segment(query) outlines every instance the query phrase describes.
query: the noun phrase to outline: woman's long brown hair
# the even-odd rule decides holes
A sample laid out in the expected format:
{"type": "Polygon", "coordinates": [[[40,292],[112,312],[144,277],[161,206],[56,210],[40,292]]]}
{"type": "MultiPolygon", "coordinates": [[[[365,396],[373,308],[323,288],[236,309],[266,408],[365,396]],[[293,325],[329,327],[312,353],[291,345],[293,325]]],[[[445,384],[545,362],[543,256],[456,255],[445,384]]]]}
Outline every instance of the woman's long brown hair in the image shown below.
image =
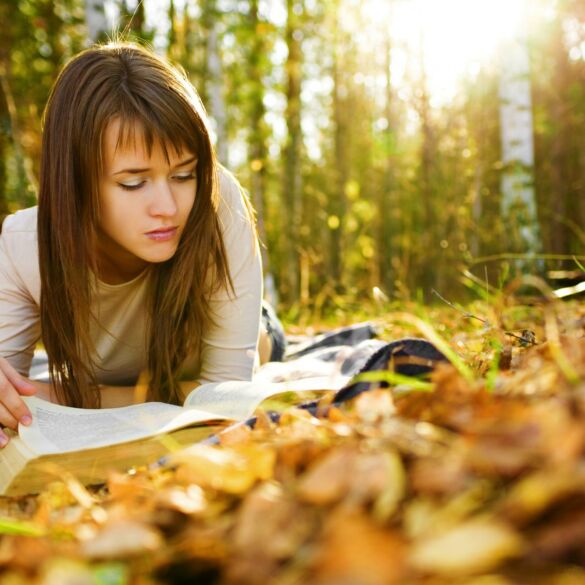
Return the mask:
{"type": "Polygon", "coordinates": [[[67,64],[56,81],[45,109],[39,194],[38,237],[41,284],[41,327],[43,340],[49,359],[49,371],[59,399],[67,405],[96,408],[101,403],[95,375],[94,350],[90,336],[91,302],[97,269],[95,252],[97,227],[99,220],[99,179],[103,169],[103,144],[106,128],[116,118],[121,124],[119,143],[134,139],[136,124],[140,127],[148,152],[159,142],[167,156],[169,149],[190,151],[198,156],[196,198],[176,253],[169,261],[154,265],[151,281],[147,351],[149,382],[148,399],[179,403],[180,395],[177,376],[181,365],[188,356],[199,354],[202,334],[212,323],[209,307],[209,294],[218,287],[232,288],[218,217],[217,168],[201,102],[185,76],[146,49],[130,43],[114,43],[85,50],[67,64]]]}

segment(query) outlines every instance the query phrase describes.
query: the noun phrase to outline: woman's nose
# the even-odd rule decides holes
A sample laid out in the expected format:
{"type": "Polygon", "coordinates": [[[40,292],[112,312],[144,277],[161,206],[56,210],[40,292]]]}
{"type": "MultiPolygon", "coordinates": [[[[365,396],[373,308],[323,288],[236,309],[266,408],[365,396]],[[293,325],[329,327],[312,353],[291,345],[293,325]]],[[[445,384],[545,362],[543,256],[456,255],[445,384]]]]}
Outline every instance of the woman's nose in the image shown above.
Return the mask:
{"type": "Polygon", "coordinates": [[[150,210],[151,214],[157,216],[172,216],[176,214],[177,210],[176,201],[171,186],[168,181],[161,181],[154,184],[152,202],[151,200],[150,210]]]}

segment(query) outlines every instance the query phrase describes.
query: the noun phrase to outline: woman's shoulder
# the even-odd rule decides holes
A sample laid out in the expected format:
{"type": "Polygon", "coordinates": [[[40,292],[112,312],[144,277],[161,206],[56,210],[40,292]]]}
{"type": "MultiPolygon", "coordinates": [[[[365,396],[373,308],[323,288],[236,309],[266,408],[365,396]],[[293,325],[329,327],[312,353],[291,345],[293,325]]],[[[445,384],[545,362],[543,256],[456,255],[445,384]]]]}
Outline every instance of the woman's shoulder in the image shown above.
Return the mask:
{"type": "Polygon", "coordinates": [[[37,206],[32,207],[17,211],[5,218],[2,224],[2,235],[29,234],[33,234],[36,239],[37,229],[37,218],[38,210],[37,206]]]}
{"type": "Polygon", "coordinates": [[[19,283],[27,290],[36,302],[40,302],[40,278],[38,261],[37,228],[37,206],[18,211],[6,217],[2,225],[2,230],[0,240],[0,271],[2,271],[3,277],[19,283]]]}
{"type": "Polygon", "coordinates": [[[237,223],[242,222],[246,224],[254,224],[253,211],[248,196],[241,186],[236,177],[228,170],[224,167],[220,165],[218,169],[219,199],[219,215],[223,222],[233,222],[237,223]]]}

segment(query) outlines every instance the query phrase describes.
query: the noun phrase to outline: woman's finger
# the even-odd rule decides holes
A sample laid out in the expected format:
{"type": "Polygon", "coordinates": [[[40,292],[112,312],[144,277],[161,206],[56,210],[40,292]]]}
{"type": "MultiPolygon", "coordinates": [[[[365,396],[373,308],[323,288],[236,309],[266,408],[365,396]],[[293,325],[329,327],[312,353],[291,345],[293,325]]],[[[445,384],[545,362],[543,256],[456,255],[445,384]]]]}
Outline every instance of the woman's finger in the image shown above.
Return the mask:
{"type": "Polygon", "coordinates": [[[36,388],[32,383],[21,376],[5,358],[0,358],[0,369],[16,389],[19,393],[28,395],[36,393],[36,388]]]}
{"type": "Polygon", "coordinates": [[[2,371],[0,371],[0,402],[9,413],[19,422],[27,426],[32,422],[32,417],[30,411],[25,403],[20,396],[18,392],[2,371]]]}
{"type": "Polygon", "coordinates": [[[5,427],[12,428],[10,429],[16,430],[18,426],[18,422],[12,415],[4,406],[5,405],[0,404],[0,426],[5,427]]]}
{"type": "Polygon", "coordinates": [[[1,449],[7,445],[9,441],[9,439],[8,435],[3,432],[4,431],[0,429],[0,449],[1,449]]]}

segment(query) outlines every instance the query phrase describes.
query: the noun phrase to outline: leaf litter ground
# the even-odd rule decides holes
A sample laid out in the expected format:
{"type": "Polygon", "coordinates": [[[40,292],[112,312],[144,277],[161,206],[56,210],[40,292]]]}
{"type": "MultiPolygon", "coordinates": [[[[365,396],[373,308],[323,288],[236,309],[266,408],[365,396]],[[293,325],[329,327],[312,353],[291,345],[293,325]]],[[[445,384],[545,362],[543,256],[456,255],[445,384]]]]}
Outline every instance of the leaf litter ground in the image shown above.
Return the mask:
{"type": "Polygon", "coordinates": [[[388,339],[420,333],[421,323],[432,323],[458,357],[458,363],[436,369],[428,384],[415,388],[406,384],[374,389],[341,406],[330,406],[331,396],[323,397],[319,419],[300,409],[287,409],[277,425],[261,410],[255,428],[233,427],[222,433],[220,446],[196,445],[174,453],[167,467],[111,475],[107,485],[89,490],[65,475],[36,497],[0,500],[0,584],[105,585],[172,583],[355,585],[438,585],[585,584],[585,308],[577,303],[520,305],[509,302],[497,310],[481,304],[466,310],[483,318],[474,321],[452,308],[436,309],[409,319],[421,309],[387,315],[380,323],[388,339]]]}

